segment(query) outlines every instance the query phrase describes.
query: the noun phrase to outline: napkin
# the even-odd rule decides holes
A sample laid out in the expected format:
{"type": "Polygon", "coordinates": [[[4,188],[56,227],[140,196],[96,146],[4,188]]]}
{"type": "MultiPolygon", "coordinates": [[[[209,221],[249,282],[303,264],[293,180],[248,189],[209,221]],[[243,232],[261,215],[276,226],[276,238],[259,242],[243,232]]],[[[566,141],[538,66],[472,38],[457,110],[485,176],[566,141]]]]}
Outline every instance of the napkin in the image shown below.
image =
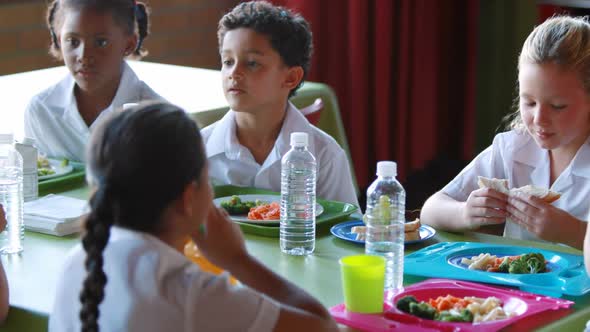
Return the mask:
{"type": "Polygon", "coordinates": [[[78,199],[65,196],[50,194],[42,198],[24,203],[24,220],[25,228],[29,230],[53,235],[62,236],[81,231],[82,229],[84,216],[88,213],[89,209],[85,200],[78,199]]]}

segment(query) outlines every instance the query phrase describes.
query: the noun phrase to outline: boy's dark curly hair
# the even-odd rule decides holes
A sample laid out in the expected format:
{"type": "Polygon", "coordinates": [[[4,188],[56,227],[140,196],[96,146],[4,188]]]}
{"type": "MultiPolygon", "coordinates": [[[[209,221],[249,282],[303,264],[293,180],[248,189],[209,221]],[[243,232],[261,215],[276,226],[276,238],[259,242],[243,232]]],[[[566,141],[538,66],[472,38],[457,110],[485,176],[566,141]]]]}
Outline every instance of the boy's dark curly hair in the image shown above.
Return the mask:
{"type": "Polygon", "coordinates": [[[248,28],[252,29],[258,33],[268,36],[271,45],[278,53],[286,65],[290,67],[301,66],[304,72],[303,77],[299,85],[290,91],[289,97],[292,97],[303,83],[309,70],[313,48],[312,33],[308,22],[299,14],[294,13],[283,7],[273,5],[265,1],[251,1],[240,4],[221,18],[218,25],[218,39],[219,47],[221,48],[225,34],[229,31],[241,28],[248,28]]]}
{"type": "Polygon", "coordinates": [[[64,9],[73,9],[77,10],[90,9],[100,12],[111,12],[116,23],[125,29],[127,33],[132,34],[137,30],[138,38],[138,42],[136,48],[128,57],[137,60],[147,55],[147,51],[143,48],[143,44],[149,33],[149,10],[144,3],[133,0],[53,0],[48,8],[46,18],[51,40],[49,53],[58,60],[62,60],[62,56],[58,38],[58,31],[63,20],[64,9]]]}

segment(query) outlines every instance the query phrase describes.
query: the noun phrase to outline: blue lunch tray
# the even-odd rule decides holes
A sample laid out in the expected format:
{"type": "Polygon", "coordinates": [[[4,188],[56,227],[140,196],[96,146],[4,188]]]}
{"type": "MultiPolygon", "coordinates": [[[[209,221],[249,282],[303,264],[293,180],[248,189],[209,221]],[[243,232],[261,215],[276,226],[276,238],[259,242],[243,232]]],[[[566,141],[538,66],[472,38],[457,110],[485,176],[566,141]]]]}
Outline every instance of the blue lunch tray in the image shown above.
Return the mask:
{"type": "Polygon", "coordinates": [[[521,290],[560,298],[563,294],[574,296],[580,296],[590,292],[590,279],[586,274],[582,256],[535,248],[516,246],[466,242],[441,242],[427,247],[406,256],[404,262],[404,274],[429,277],[448,278],[466,280],[511,286],[520,288],[521,290]],[[469,270],[467,265],[461,263],[461,258],[470,258],[485,252],[499,257],[519,255],[536,252],[543,254],[547,262],[548,272],[535,274],[513,274],[483,271],[479,270],[469,270]]]}

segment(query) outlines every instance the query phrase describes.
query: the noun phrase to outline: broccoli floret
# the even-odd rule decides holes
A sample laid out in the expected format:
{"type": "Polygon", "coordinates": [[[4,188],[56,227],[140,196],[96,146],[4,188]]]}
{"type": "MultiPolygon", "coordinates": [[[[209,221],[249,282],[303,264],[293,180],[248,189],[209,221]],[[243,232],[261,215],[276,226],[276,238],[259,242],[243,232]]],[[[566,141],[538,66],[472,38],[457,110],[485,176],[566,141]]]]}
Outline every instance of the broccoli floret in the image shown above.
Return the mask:
{"type": "Polygon", "coordinates": [[[510,260],[508,256],[505,256],[501,264],[499,265],[498,270],[499,268],[498,272],[506,273],[510,272],[509,271],[510,260]]]}
{"type": "Polygon", "coordinates": [[[516,274],[532,274],[536,273],[545,272],[546,268],[545,263],[545,259],[543,255],[539,253],[531,253],[529,254],[525,254],[521,256],[517,259],[510,263],[509,273],[516,274]]]}
{"type": "Polygon", "coordinates": [[[529,253],[531,254],[526,254],[521,257],[526,263],[528,270],[530,274],[545,272],[546,267],[545,264],[545,260],[544,256],[540,253],[529,253]]]}
{"type": "Polygon", "coordinates": [[[528,268],[526,262],[520,258],[511,262],[509,266],[509,273],[512,274],[527,274],[528,272],[528,268]]]}
{"type": "Polygon", "coordinates": [[[410,295],[411,296],[405,296],[400,299],[397,301],[396,306],[398,309],[407,313],[410,313],[410,304],[413,303],[418,303],[418,301],[414,297],[410,295]]]}
{"type": "Polygon", "coordinates": [[[236,215],[247,214],[251,208],[264,204],[260,200],[252,201],[242,201],[240,197],[234,194],[229,200],[221,202],[221,207],[225,209],[230,215],[236,215]]]}
{"type": "Polygon", "coordinates": [[[435,317],[436,313],[436,309],[432,306],[429,304],[425,302],[422,302],[418,303],[410,303],[409,306],[410,313],[418,317],[433,320],[435,317]]]}
{"type": "Polygon", "coordinates": [[[436,316],[436,320],[448,322],[473,322],[473,316],[472,312],[466,309],[462,309],[460,313],[458,314],[454,314],[449,311],[442,311],[436,316]]]}

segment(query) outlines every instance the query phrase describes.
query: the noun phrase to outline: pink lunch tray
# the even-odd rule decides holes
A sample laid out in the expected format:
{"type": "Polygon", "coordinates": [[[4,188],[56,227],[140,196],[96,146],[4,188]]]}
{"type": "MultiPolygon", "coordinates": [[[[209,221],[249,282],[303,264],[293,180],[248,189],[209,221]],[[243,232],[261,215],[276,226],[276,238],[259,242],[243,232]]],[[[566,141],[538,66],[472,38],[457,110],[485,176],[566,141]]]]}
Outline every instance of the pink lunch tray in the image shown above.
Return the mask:
{"type": "Polygon", "coordinates": [[[515,322],[543,311],[569,308],[574,302],[511,289],[488,286],[470,282],[445,279],[431,279],[406,287],[401,294],[393,296],[389,293],[385,293],[384,314],[364,314],[347,312],[343,303],[331,308],[330,312],[336,321],[354,328],[369,331],[382,332],[394,330],[411,331],[441,331],[445,332],[472,331],[484,332],[491,331],[497,331],[515,322]],[[431,298],[437,298],[448,294],[459,297],[472,296],[485,298],[493,296],[501,300],[505,309],[509,312],[515,312],[516,316],[501,320],[478,323],[457,323],[445,322],[423,319],[406,313],[397,309],[394,304],[400,298],[407,295],[412,295],[419,301],[426,301],[431,298]]]}

